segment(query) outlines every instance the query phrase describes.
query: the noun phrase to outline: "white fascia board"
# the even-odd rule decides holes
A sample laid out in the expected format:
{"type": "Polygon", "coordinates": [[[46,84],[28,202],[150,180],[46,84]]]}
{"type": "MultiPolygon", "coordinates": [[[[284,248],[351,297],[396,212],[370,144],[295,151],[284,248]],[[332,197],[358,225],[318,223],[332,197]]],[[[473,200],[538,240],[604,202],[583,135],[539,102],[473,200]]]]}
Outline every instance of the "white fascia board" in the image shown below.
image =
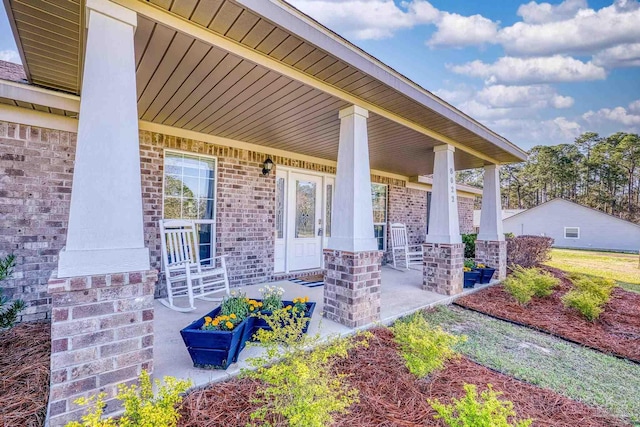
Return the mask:
{"type": "Polygon", "coordinates": [[[268,20],[323,50],[368,74],[410,98],[481,137],[505,151],[524,161],[528,158],[526,152],[457,109],[426,90],[380,61],[355,46],[290,5],[278,0],[236,0],[236,2],[262,16],[268,20]]]}
{"type": "Polygon", "coordinates": [[[4,80],[0,80],[0,97],[28,103],[40,105],[72,112],[79,113],[80,100],[79,96],[62,93],[22,83],[18,83],[4,80]]]}
{"type": "Polygon", "coordinates": [[[2,121],[50,129],[72,132],[77,132],[78,128],[78,120],[74,118],[14,106],[2,104],[0,104],[0,121],[2,121]]]}

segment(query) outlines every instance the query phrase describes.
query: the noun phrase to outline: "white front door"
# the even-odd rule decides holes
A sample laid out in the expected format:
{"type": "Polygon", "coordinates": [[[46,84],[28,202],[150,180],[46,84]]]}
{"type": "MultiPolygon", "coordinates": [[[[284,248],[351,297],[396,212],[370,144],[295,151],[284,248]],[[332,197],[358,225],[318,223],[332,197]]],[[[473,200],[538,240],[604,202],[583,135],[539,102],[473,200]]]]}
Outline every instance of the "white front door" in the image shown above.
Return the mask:
{"type": "Polygon", "coordinates": [[[288,183],[288,193],[287,250],[288,271],[293,271],[320,268],[322,263],[322,241],[324,233],[322,218],[322,207],[323,181],[322,177],[294,172],[290,172],[288,183]]]}

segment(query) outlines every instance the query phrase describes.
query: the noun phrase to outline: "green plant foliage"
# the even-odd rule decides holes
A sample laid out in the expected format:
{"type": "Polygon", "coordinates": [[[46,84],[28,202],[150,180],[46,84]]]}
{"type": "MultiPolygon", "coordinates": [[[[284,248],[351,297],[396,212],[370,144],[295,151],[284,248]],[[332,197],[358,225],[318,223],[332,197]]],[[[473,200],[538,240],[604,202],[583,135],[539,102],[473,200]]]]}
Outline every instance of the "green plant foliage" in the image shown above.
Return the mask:
{"type": "Polygon", "coordinates": [[[468,384],[463,385],[466,395],[459,399],[452,399],[452,403],[448,405],[443,404],[437,399],[429,399],[430,405],[435,409],[438,414],[434,418],[443,420],[448,427],[527,427],[531,425],[533,420],[529,419],[510,422],[509,418],[515,418],[516,414],[513,408],[513,403],[510,401],[497,399],[502,393],[494,391],[491,384],[487,384],[487,390],[485,390],[478,396],[476,385],[468,384]]]}
{"type": "Polygon", "coordinates": [[[505,280],[504,285],[505,289],[522,305],[526,305],[530,301],[533,296],[544,297],[551,295],[553,292],[553,288],[559,284],[560,280],[552,275],[536,268],[524,268],[519,266],[515,266],[511,275],[505,280]]]}
{"type": "Polygon", "coordinates": [[[101,393],[96,396],[76,399],[75,403],[84,406],[92,406],[91,410],[81,418],[81,422],[70,422],[65,427],[175,427],[180,416],[176,408],[182,400],[182,395],[192,384],[190,380],[181,380],[171,377],[165,377],[163,383],[156,379],[157,395],[154,396],[152,383],[149,375],[146,371],[142,371],[139,386],[135,385],[128,387],[121,385],[116,398],[123,402],[124,414],[117,420],[110,418],[102,419],[105,394],[101,393]]]}
{"type": "MultiPolygon", "coordinates": [[[[13,327],[16,322],[19,314],[26,306],[23,300],[18,299],[9,304],[9,298],[3,295],[3,291],[0,287],[0,329],[13,327]]],[[[3,258],[0,258],[0,281],[7,279],[12,275],[15,264],[15,256],[11,254],[3,258]]]]}
{"type": "Polygon", "coordinates": [[[221,305],[221,309],[220,314],[225,316],[229,316],[234,313],[238,320],[237,324],[244,319],[249,316],[250,311],[249,300],[244,293],[234,291],[229,297],[225,297],[221,305]]]}
{"type": "Polygon", "coordinates": [[[348,339],[335,339],[310,351],[306,350],[319,344],[319,335],[310,337],[301,333],[308,319],[284,309],[276,310],[269,317],[259,313],[258,317],[264,319],[273,330],[259,330],[256,336],[267,351],[265,355],[247,360],[255,371],[243,371],[243,375],[260,380],[266,384],[265,388],[258,391],[256,402],[261,404],[260,408],[251,415],[252,419],[266,423],[269,416],[278,415],[286,418],[290,426],[318,427],[332,425],[334,414],[346,412],[351,404],[357,401],[358,390],[350,388],[343,381],[343,376],[334,373],[333,366],[342,358],[346,358],[349,350],[357,346],[366,346],[369,333],[361,333],[359,337],[348,339]],[[281,358],[278,363],[273,364],[274,358],[281,358]]]}
{"type": "Polygon", "coordinates": [[[464,267],[471,269],[475,268],[475,263],[474,259],[469,258],[465,258],[464,263],[464,267]]]}
{"type": "Polygon", "coordinates": [[[609,301],[612,292],[616,285],[614,281],[609,279],[594,277],[589,277],[577,274],[571,274],[570,278],[575,288],[565,294],[562,298],[563,304],[580,312],[584,317],[590,321],[596,320],[600,315],[604,309],[604,305],[609,301]]]}
{"type": "Polygon", "coordinates": [[[270,311],[277,310],[283,307],[282,296],[284,293],[284,289],[280,287],[272,286],[265,286],[259,289],[261,293],[263,306],[262,309],[266,311],[270,311]]]}
{"type": "Polygon", "coordinates": [[[477,234],[462,234],[462,242],[464,245],[464,257],[466,258],[475,259],[475,243],[477,238],[477,234]]]}
{"type": "Polygon", "coordinates": [[[575,289],[568,292],[562,297],[562,301],[565,306],[576,310],[590,321],[593,321],[599,317],[603,310],[601,306],[601,300],[597,297],[590,293],[575,289]]]}
{"type": "Polygon", "coordinates": [[[395,323],[391,328],[395,337],[395,341],[399,344],[402,355],[410,372],[417,377],[423,377],[443,367],[446,361],[459,355],[451,348],[458,343],[464,341],[467,337],[459,337],[449,334],[439,327],[432,327],[419,312],[395,323]]]}

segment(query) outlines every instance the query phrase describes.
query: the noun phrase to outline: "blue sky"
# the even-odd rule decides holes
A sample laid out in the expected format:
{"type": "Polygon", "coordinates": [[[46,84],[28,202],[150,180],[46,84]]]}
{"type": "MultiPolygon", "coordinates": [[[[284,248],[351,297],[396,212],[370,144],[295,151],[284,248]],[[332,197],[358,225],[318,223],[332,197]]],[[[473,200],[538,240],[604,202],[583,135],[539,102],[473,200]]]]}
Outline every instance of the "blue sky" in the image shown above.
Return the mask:
{"type": "MultiPolygon", "coordinates": [[[[538,144],[548,145],[571,142],[583,132],[592,130],[606,136],[617,131],[640,132],[640,0],[597,1],[593,0],[567,0],[560,2],[437,0],[289,0],[292,4],[398,71],[525,149],[538,144]]],[[[0,18],[0,59],[20,62],[5,14],[0,18]]]]}

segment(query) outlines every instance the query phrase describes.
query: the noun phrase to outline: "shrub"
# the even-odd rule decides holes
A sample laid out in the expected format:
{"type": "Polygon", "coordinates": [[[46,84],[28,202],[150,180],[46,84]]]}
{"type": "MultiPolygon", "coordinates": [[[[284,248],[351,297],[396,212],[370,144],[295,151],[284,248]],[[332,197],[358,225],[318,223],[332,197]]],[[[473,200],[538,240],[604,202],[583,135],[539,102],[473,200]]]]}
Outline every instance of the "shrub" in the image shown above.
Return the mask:
{"type": "Polygon", "coordinates": [[[475,243],[477,238],[477,234],[462,234],[462,242],[464,245],[464,257],[474,259],[475,257],[475,243]]]}
{"type": "Polygon", "coordinates": [[[261,404],[260,408],[251,414],[251,418],[267,423],[268,415],[278,415],[286,418],[289,426],[319,427],[332,424],[334,414],[346,412],[351,404],[357,401],[358,390],[350,388],[342,381],[343,376],[336,374],[333,368],[339,359],[347,357],[348,350],[357,346],[367,345],[368,332],[359,334],[366,339],[335,339],[308,352],[307,349],[318,344],[320,339],[319,335],[310,337],[301,333],[308,319],[301,316],[292,316],[290,310],[281,309],[273,311],[271,317],[259,314],[258,317],[264,319],[272,330],[260,329],[255,336],[267,350],[264,356],[248,359],[249,363],[256,369],[252,371],[243,370],[243,375],[261,380],[267,386],[257,391],[257,398],[254,402],[261,404]],[[280,362],[273,364],[274,358],[282,357],[280,362]]]}
{"type": "Polygon", "coordinates": [[[575,309],[591,322],[597,319],[602,312],[604,306],[609,300],[612,292],[616,285],[613,280],[574,274],[570,276],[572,282],[575,288],[564,295],[562,299],[565,306],[575,309]]]}
{"type": "Polygon", "coordinates": [[[565,294],[562,298],[563,304],[567,307],[575,309],[587,319],[593,321],[598,318],[602,311],[602,300],[593,294],[576,289],[573,289],[565,294]]]}
{"type": "Polygon", "coordinates": [[[552,294],[554,288],[561,281],[547,272],[544,272],[536,268],[525,268],[518,266],[514,268],[512,274],[505,280],[504,285],[505,289],[522,305],[526,305],[530,301],[533,296],[542,297],[548,296],[552,294]]]}
{"type": "Polygon", "coordinates": [[[395,323],[391,328],[395,336],[395,340],[400,347],[401,353],[410,372],[417,377],[423,377],[443,367],[447,360],[457,357],[457,353],[451,348],[458,343],[464,341],[467,337],[458,337],[446,332],[439,327],[431,327],[419,312],[395,323]]]}
{"type": "MultiPolygon", "coordinates": [[[[0,287],[0,329],[5,328],[10,328],[16,323],[18,315],[25,307],[24,301],[18,299],[9,304],[9,298],[3,295],[3,291],[0,287]]],[[[15,256],[11,254],[4,258],[0,258],[0,281],[4,280],[11,277],[15,263],[15,256]]]]}
{"type": "Polygon", "coordinates": [[[527,268],[534,267],[548,260],[551,248],[554,241],[552,238],[540,236],[529,236],[525,235],[507,239],[507,262],[509,266],[521,266],[527,268]]]}
{"type": "Polygon", "coordinates": [[[170,427],[176,427],[180,415],[177,410],[177,406],[182,400],[182,394],[192,385],[190,380],[178,380],[172,377],[165,377],[162,385],[158,379],[155,384],[158,390],[157,397],[154,397],[153,386],[149,374],[143,370],[140,376],[140,386],[134,385],[128,387],[120,384],[117,399],[123,402],[124,414],[117,420],[112,418],[102,419],[105,394],[101,393],[96,396],[77,399],[74,403],[84,406],[94,406],[87,414],[82,417],[81,422],[70,422],[65,427],[153,427],[157,426],[170,427]]]}
{"type": "Polygon", "coordinates": [[[437,399],[429,400],[430,405],[435,409],[438,414],[433,417],[436,419],[442,419],[448,427],[529,427],[532,423],[531,419],[510,422],[508,418],[515,418],[517,414],[514,412],[512,401],[497,399],[502,393],[494,391],[491,384],[486,385],[489,387],[478,396],[476,385],[466,384],[463,386],[466,393],[461,399],[452,399],[452,403],[448,405],[441,404],[437,399]]]}

